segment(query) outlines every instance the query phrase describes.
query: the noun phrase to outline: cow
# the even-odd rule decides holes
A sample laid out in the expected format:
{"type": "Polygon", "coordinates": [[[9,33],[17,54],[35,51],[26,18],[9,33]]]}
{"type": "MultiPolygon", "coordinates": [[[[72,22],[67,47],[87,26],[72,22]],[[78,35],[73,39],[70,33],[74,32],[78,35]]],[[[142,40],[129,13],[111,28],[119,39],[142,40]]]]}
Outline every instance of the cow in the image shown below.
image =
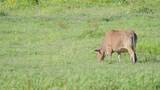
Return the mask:
{"type": "Polygon", "coordinates": [[[133,64],[135,64],[137,61],[136,51],[137,35],[134,31],[128,30],[112,30],[108,32],[106,32],[105,37],[103,40],[102,44],[101,44],[100,48],[99,48],[95,50],[97,53],[97,59],[100,59],[98,60],[103,61],[106,55],[109,55],[111,60],[112,56],[112,55],[115,51],[118,55],[118,60],[120,63],[120,57],[121,53],[123,53],[128,52],[130,56],[130,58],[133,64]]]}

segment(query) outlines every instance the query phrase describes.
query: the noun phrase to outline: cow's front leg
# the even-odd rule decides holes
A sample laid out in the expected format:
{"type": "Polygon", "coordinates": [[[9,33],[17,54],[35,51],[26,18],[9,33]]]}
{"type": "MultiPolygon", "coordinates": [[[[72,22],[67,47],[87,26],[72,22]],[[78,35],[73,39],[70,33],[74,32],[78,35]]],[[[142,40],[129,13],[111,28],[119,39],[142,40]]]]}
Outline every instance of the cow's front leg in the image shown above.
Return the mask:
{"type": "Polygon", "coordinates": [[[121,54],[119,52],[118,55],[118,60],[119,64],[121,60],[120,58],[121,54]]]}
{"type": "Polygon", "coordinates": [[[110,60],[109,63],[110,65],[112,62],[112,51],[111,49],[108,53],[109,59],[110,60]]]}

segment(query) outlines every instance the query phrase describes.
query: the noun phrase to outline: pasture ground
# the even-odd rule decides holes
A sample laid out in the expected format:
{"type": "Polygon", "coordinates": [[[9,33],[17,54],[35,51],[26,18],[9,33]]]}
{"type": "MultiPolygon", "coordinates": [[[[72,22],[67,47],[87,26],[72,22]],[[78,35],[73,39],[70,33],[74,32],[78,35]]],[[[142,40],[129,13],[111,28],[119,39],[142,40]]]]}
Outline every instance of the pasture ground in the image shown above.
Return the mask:
{"type": "Polygon", "coordinates": [[[144,3],[137,2],[129,4],[125,4],[121,5],[117,4],[103,4],[99,2],[89,3],[77,3],[72,2],[64,3],[60,2],[54,3],[46,3],[40,7],[36,6],[37,7],[20,8],[18,7],[4,10],[0,12],[0,90],[160,90],[160,29],[160,8],[159,1],[144,0],[144,3]],[[138,61],[134,66],[129,59],[128,54],[123,54],[121,57],[121,61],[119,64],[115,53],[113,56],[112,62],[110,65],[107,56],[102,64],[96,60],[94,49],[98,48],[106,31],[113,29],[120,29],[133,29],[138,35],[137,51],[138,61]]]}

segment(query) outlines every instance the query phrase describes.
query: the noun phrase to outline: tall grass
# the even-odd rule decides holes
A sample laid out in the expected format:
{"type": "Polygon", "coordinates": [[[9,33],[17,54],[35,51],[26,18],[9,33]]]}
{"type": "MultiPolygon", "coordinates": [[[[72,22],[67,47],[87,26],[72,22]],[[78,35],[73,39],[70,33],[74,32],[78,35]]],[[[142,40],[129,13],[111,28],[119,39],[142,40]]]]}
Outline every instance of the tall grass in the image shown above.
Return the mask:
{"type": "Polygon", "coordinates": [[[49,16],[54,13],[63,12],[67,10],[82,8],[89,8],[94,6],[95,7],[104,7],[108,8],[113,7],[123,7],[127,9],[128,9],[128,13],[132,12],[137,13],[143,13],[150,14],[154,14],[154,12],[158,12],[160,7],[157,4],[160,2],[157,0],[153,1],[155,2],[148,0],[37,0],[39,1],[37,5],[36,0],[4,0],[0,1],[0,8],[1,16],[5,14],[6,15],[21,15],[23,16],[27,14],[27,15],[31,16],[49,16]]]}

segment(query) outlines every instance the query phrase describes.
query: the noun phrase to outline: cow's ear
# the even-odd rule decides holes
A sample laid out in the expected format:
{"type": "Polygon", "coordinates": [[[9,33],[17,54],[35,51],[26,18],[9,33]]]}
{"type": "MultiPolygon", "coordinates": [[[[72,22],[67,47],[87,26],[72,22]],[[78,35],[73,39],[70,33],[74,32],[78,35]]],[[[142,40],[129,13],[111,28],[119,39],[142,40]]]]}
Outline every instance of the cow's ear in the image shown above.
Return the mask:
{"type": "Polygon", "coordinates": [[[97,50],[93,50],[96,52],[100,52],[100,49],[95,49],[97,50]]]}

